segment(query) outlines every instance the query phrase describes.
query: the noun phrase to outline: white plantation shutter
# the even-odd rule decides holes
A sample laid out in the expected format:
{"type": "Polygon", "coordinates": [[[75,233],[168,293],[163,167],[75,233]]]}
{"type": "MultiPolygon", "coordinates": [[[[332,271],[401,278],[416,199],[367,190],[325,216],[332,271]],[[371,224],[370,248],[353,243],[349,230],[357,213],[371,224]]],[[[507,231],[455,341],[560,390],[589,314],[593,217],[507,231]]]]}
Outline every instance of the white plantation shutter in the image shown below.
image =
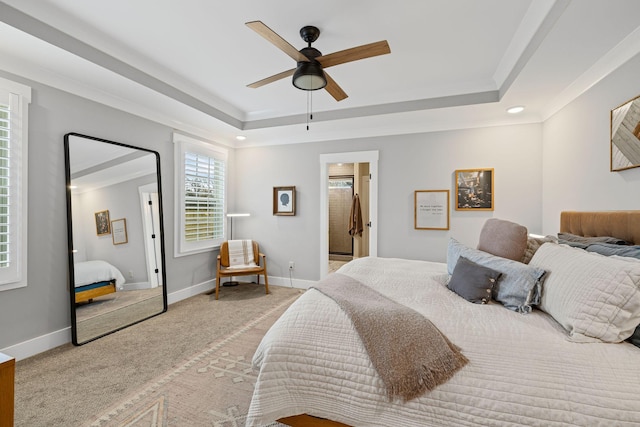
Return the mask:
{"type": "Polygon", "coordinates": [[[11,183],[10,168],[10,150],[11,146],[10,137],[10,110],[9,105],[0,105],[0,269],[9,267],[11,259],[10,249],[11,239],[11,234],[9,229],[11,222],[9,210],[11,200],[10,187],[11,183]]]}
{"type": "Polygon", "coordinates": [[[174,142],[176,146],[176,188],[178,188],[176,206],[176,216],[179,220],[176,225],[176,236],[181,236],[176,241],[175,255],[179,256],[209,250],[219,245],[225,238],[226,169],[227,157],[227,151],[219,147],[178,134],[174,134],[174,142]]]}
{"type": "Polygon", "coordinates": [[[12,289],[26,286],[27,250],[27,152],[28,106],[31,94],[31,88],[0,78],[0,290],[12,289]]]}
{"type": "Polygon", "coordinates": [[[185,152],[185,163],[185,239],[189,242],[224,238],[224,207],[225,161],[197,153],[185,152]]]}

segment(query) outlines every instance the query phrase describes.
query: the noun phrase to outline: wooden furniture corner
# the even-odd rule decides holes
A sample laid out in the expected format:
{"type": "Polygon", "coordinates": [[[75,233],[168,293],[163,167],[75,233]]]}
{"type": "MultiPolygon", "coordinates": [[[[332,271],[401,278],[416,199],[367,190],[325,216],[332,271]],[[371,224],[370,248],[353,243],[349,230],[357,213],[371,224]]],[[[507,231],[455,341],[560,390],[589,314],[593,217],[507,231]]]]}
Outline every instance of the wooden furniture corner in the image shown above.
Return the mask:
{"type": "Polygon", "coordinates": [[[0,427],[13,427],[14,423],[14,399],[15,363],[15,359],[9,356],[0,353],[0,427]]]}

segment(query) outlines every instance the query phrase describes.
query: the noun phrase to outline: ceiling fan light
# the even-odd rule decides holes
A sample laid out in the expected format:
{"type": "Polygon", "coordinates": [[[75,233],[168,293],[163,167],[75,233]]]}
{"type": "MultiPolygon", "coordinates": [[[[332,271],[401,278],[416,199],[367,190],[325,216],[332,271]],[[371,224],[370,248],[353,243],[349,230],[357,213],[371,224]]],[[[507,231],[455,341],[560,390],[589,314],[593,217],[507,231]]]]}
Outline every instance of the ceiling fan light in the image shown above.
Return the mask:
{"type": "Polygon", "coordinates": [[[299,89],[309,91],[318,90],[324,88],[327,84],[327,80],[321,67],[317,61],[303,61],[298,63],[298,66],[293,76],[293,85],[299,89]]]}

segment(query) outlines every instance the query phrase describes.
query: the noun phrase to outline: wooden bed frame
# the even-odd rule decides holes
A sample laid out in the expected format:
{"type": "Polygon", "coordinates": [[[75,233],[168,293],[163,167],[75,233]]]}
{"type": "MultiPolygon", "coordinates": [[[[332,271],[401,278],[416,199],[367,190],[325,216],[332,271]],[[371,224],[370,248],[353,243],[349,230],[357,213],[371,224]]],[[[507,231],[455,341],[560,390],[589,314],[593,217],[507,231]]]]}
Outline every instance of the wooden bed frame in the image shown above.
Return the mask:
{"type": "MultiPolygon", "coordinates": [[[[569,233],[582,236],[594,237],[601,236],[612,236],[640,245],[640,210],[626,210],[622,211],[595,211],[591,212],[569,211],[561,211],[560,222],[560,232],[569,233]]],[[[294,416],[283,418],[276,421],[291,427],[351,427],[345,424],[331,420],[314,417],[306,414],[301,414],[294,416]]]]}
{"type": "MultiPolygon", "coordinates": [[[[82,290],[84,286],[75,289],[75,300],[76,304],[82,302],[91,302],[93,298],[96,298],[105,295],[111,294],[116,292],[116,286],[115,279],[110,280],[112,281],[98,282],[103,284],[103,285],[91,288],[92,289],[82,290]]],[[[91,286],[95,284],[90,285],[85,286],[91,286]]]]}

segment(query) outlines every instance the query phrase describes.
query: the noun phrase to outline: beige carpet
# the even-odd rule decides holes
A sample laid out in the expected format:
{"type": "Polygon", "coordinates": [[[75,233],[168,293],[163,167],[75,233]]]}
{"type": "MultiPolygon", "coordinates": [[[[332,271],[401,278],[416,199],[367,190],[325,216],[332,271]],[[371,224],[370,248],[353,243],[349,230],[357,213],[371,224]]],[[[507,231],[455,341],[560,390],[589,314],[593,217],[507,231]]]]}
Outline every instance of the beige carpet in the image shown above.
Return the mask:
{"type": "Polygon", "coordinates": [[[264,333],[279,316],[300,294],[299,290],[273,286],[270,295],[265,295],[263,286],[248,284],[221,290],[220,299],[216,302],[211,295],[199,295],[169,306],[168,312],[80,347],[66,345],[16,363],[16,426],[218,426],[222,427],[243,426],[256,375],[250,368],[251,357],[264,333]]]}

